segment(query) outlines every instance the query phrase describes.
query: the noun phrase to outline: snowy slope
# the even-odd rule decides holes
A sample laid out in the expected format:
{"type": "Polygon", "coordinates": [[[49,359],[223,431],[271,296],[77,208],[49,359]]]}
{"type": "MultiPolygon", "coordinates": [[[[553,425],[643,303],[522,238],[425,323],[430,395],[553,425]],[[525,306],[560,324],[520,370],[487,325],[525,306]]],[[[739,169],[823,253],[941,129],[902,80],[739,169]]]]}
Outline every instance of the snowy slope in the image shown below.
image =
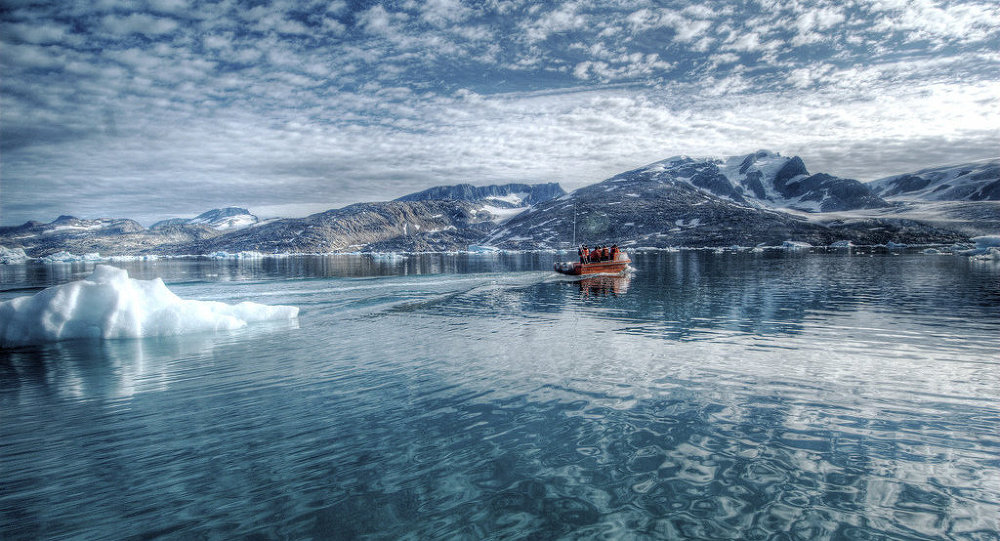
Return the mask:
{"type": "Polygon", "coordinates": [[[966,164],[925,169],[912,173],[897,175],[873,181],[868,185],[877,193],[886,199],[897,200],[956,201],[1000,201],[1000,157],[966,164]]]}
{"type": "Polygon", "coordinates": [[[160,229],[170,226],[197,225],[204,225],[219,231],[233,231],[252,226],[260,222],[259,218],[252,214],[247,209],[238,207],[226,207],[205,212],[191,219],[175,218],[156,222],[149,228],[153,230],[160,229]]]}
{"type": "Polygon", "coordinates": [[[873,193],[870,188],[858,181],[824,174],[810,174],[799,157],[784,157],[777,153],[762,150],[752,154],[718,158],[694,158],[686,156],[676,156],[621,175],[615,178],[644,178],[656,182],[687,183],[699,189],[738,203],[767,208],[788,208],[810,212],[823,212],[864,208],[877,208],[887,206],[886,202],[873,193]]]}
{"type": "Polygon", "coordinates": [[[429,201],[464,201],[476,204],[479,211],[488,213],[491,217],[490,221],[501,224],[539,203],[559,197],[567,193],[556,183],[533,184],[535,185],[512,183],[501,185],[477,186],[466,184],[435,187],[401,197],[395,200],[402,202],[429,201]]]}

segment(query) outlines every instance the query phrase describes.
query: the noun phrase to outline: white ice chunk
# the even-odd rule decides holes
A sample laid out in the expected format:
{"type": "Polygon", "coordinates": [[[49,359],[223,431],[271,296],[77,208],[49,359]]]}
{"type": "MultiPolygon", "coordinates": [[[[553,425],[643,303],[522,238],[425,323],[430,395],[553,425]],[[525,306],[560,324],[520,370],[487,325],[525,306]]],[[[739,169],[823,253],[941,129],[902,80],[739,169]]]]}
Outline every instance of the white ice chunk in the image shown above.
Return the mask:
{"type": "Polygon", "coordinates": [[[29,259],[23,248],[13,248],[13,249],[0,246],[0,264],[5,264],[3,265],[24,263],[29,259]]]}
{"type": "Polygon", "coordinates": [[[1000,247],[1000,235],[985,235],[983,236],[978,236],[971,239],[976,245],[976,249],[984,249],[992,247],[1000,247]]]}
{"type": "Polygon", "coordinates": [[[89,253],[82,255],[78,255],[65,251],[61,251],[54,254],[51,254],[41,258],[44,263],[60,263],[83,262],[89,262],[100,261],[103,259],[98,252],[89,253]]]}
{"type": "Polygon", "coordinates": [[[491,253],[500,252],[499,248],[493,246],[487,245],[468,245],[467,251],[471,253],[491,253]]]}
{"type": "Polygon", "coordinates": [[[799,241],[786,240],[782,243],[782,247],[786,249],[808,249],[813,247],[810,243],[799,241]]]}
{"type": "Polygon", "coordinates": [[[244,327],[250,322],[291,319],[297,317],[299,308],[291,306],[271,306],[248,302],[232,305],[214,301],[184,300],[170,291],[160,279],[144,280],[130,279],[126,270],[99,264],[92,274],[83,280],[51,287],[31,296],[21,297],[0,303],[0,348],[77,338],[132,338],[174,335],[207,331],[230,330],[244,327]]]}

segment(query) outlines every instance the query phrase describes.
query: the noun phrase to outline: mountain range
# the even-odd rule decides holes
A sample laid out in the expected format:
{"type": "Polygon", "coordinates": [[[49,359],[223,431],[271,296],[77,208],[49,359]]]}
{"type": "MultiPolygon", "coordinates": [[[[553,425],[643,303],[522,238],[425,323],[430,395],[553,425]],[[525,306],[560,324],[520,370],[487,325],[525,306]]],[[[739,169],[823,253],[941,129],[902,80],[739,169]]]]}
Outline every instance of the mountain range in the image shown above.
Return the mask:
{"type": "Polygon", "coordinates": [[[633,247],[715,246],[777,244],[790,239],[821,246],[840,241],[869,245],[895,243],[915,244],[963,242],[972,236],[1000,232],[1000,159],[918,171],[865,183],[822,173],[809,173],[802,159],[760,150],[752,154],[721,158],[671,157],[567,193],[557,183],[438,186],[390,201],[356,204],[300,218],[261,220],[245,208],[233,207],[212,210],[189,219],[175,218],[158,222],[147,228],[127,218],[86,220],[64,215],[47,224],[33,221],[15,227],[0,227],[0,246],[40,257],[59,252],[133,255],[209,254],[219,252],[307,253],[465,250],[470,245],[488,245],[503,249],[563,249],[574,243],[601,244],[615,243],[633,247]]]}

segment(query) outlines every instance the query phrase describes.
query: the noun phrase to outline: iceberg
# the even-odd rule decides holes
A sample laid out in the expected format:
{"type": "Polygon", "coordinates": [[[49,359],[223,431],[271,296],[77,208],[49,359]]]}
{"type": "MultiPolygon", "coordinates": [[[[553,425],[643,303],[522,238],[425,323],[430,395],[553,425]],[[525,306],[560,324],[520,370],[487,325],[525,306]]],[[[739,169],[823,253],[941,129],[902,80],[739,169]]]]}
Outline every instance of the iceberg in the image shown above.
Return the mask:
{"type": "Polygon", "coordinates": [[[42,257],[41,260],[46,263],[65,263],[102,261],[103,259],[98,252],[89,253],[82,255],[78,255],[65,251],[62,251],[42,257]]]}
{"type": "Polygon", "coordinates": [[[229,252],[223,251],[217,251],[207,256],[212,259],[225,259],[248,260],[264,259],[267,255],[260,252],[252,251],[229,252]]]}
{"type": "Polygon", "coordinates": [[[23,248],[13,248],[13,249],[0,246],[0,264],[7,265],[24,263],[29,259],[23,248]]]}
{"type": "Polygon", "coordinates": [[[974,237],[970,239],[976,246],[971,247],[960,245],[955,245],[954,248],[958,254],[973,257],[980,260],[995,260],[1000,259],[1000,235],[985,235],[974,237]]]}
{"type": "Polygon", "coordinates": [[[1000,248],[1000,235],[984,235],[971,238],[971,239],[975,244],[977,249],[985,250],[992,247],[1000,248]]]}
{"type": "Polygon", "coordinates": [[[142,280],[129,278],[127,271],[107,265],[98,265],[90,276],[83,280],[50,287],[32,296],[20,297],[0,303],[0,347],[11,347],[78,338],[99,338],[110,339],[176,335],[197,332],[239,329],[253,322],[297,318],[299,308],[292,306],[272,306],[249,302],[232,305],[215,301],[184,300],[171,292],[160,279],[142,280]]]}
{"type": "Polygon", "coordinates": [[[496,247],[488,245],[468,245],[466,250],[470,253],[495,253],[500,251],[500,249],[496,247]]]}
{"type": "Polygon", "coordinates": [[[810,243],[799,241],[785,240],[782,244],[782,248],[789,250],[797,250],[808,249],[813,247],[810,243]]]}

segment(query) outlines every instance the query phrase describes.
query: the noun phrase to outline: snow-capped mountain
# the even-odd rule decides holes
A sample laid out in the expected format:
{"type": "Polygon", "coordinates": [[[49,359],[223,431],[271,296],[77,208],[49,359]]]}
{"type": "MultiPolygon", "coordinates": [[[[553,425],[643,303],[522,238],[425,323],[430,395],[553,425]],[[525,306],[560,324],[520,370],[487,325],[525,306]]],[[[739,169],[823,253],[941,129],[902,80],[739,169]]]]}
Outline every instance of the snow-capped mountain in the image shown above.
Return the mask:
{"type": "Polygon", "coordinates": [[[191,244],[185,253],[209,253],[219,251],[299,252],[370,251],[440,251],[466,247],[495,227],[494,216],[482,210],[479,204],[451,199],[444,200],[394,201],[356,204],[311,215],[304,218],[281,219],[191,244]]]}
{"type": "Polygon", "coordinates": [[[503,223],[534,205],[562,196],[566,193],[558,183],[526,184],[511,183],[502,185],[476,186],[465,184],[436,187],[399,197],[396,201],[405,202],[444,200],[462,201],[477,204],[479,209],[488,213],[492,216],[491,220],[498,223],[503,223]]]}
{"type": "MultiPolygon", "coordinates": [[[[839,241],[862,245],[897,243],[955,243],[977,235],[993,234],[1000,226],[1000,201],[907,201],[888,204],[865,184],[824,174],[810,174],[801,159],[762,151],[743,156],[699,159],[681,156],[660,161],[567,193],[556,184],[485,186],[442,186],[387,202],[361,203],[300,218],[260,221],[246,209],[234,207],[211,210],[192,219],[164,220],[147,229],[128,219],[83,220],[65,215],[48,224],[31,221],[15,227],[0,227],[0,254],[4,263],[62,253],[116,255],[208,254],[218,252],[313,253],[375,251],[449,251],[480,245],[519,249],[566,248],[570,243],[605,244],[614,242],[626,247],[715,246],[781,244],[789,239],[824,246],[839,241]]],[[[981,167],[932,170],[944,178],[981,182],[975,193],[988,194],[998,163],[981,167]]],[[[955,182],[935,193],[955,188],[955,182]]]]}
{"type": "Polygon", "coordinates": [[[558,183],[548,183],[531,185],[511,183],[502,185],[476,186],[465,184],[442,186],[432,188],[400,197],[395,201],[452,200],[474,202],[479,202],[500,208],[520,208],[529,206],[561,196],[566,193],[558,183]]]}
{"type": "Polygon", "coordinates": [[[890,215],[891,206],[859,182],[821,174],[810,175],[801,160],[761,151],[747,156],[717,159],[670,158],[611,178],[535,206],[498,227],[480,243],[505,248],[565,247],[571,243],[606,244],[614,242],[626,246],[714,246],[776,244],[792,239],[825,246],[841,240],[861,244],[953,242],[966,237],[966,233],[945,229],[936,224],[920,224],[912,215],[902,218],[890,215]],[[857,216],[844,216],[844,212],[855,212],[857,216]]]}
{"type": "Polygon", "coordinates": [[[916,172],[893,176],[873,181],[869,185],[877,194],[890,200],[961,201],[1000,201],[1000,157],[966,164],[924,169],[916,172]]]}
{"type": "Polygon", "coordinates": [[[92,235],[120,235],[138,232],[144,230],[140,224],[130,219],[110,219],[106,218],[94,219],[82,219],[71,216],[64,215],[51,222],[45,223],[30,221],[18,226],[0,228],[0,234],[17,238],[50,237],[76,237],[92,235]]]}
{"type": "Polygon", "coordinates": [[[257,224],[260,220],[247,209],[238,207],[226,207],[205,212],[191,219],[179,218],[168,219],[154,223],[149,229],[156,230],[172,226],[195,225],[204,225],[219,231],[233,231],[241,229],[257,224]]]}
{"type": "Polygon", "coordinates": [[[738,203],[771,208],[787,208],[809,212],[824,212],[889,206],[886,202],[871,191],[869,187],[858,181],[836,177],[826,174],[810,174],[799,157],[786,157],[764,150],[752,154],[719,158],[697,158],[679,156],[656,162],[645,167],[617,175],[615,179],[644,179],[650,182],[667,183],[685,183],[738,203]]]}

